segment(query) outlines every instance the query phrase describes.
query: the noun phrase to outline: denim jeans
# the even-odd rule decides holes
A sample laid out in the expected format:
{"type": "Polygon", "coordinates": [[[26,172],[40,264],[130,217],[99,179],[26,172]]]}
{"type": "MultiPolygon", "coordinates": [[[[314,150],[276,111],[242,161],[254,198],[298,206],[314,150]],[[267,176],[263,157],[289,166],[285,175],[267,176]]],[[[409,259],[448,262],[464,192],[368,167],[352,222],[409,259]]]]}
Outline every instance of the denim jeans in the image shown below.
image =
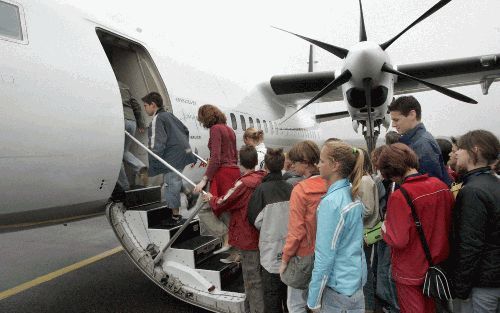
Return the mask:
{"type": "MultiPolygon", "coordinates": [[[[125,134],[124,150],[123,157],[123,162],[128,164],[132,168],[134,173],[137,174],[143,168],[147,166],[133,154],[129,151],[132,140],[125,134]]],[[[130,190],[130,185],[126,174],[124,165],[122,164],[117,182],[123,190],[130,190]]],[[[125,119],[125,130],[133,136],[135,136],[136,128],[136,122],[131,120],[125,119]]]]}
{"type": "Polygon", "coordinates": [[[365,313],[365,305],[363,292],[362,287],[351,296],[348,296],[340,294],[330,288],[325,288],[323,295],[322,302],[322,306],[320,312],[323,313],[365,313]]]}
{"type": "Polygon", "coordinates": [[[397,298],[397,293],[394,280],[392,279],[391,262],[391,254],[390,247],[382,240],[377,243],[377,276],[375,292],[379,299],[384,300],[384,307],[391,313],[399,313],[399,306],[397,298]]]}
{"type": "Polygon", "coordinates": [[[292,287],[288,287],[287,290],[287,305],[289,313],[306,313],[307,301],[307,297],[308,291],[307,289],[303,290],[299,289],[296,289],[292,287]]]}
{"type": "Polygon", "coordinates": [[[169,172],[164,174],[165,200],[167,207],[171,209],[176,209],[180,207],[180,194],[182,187],[182,178],[174,172],[169,172]]]}

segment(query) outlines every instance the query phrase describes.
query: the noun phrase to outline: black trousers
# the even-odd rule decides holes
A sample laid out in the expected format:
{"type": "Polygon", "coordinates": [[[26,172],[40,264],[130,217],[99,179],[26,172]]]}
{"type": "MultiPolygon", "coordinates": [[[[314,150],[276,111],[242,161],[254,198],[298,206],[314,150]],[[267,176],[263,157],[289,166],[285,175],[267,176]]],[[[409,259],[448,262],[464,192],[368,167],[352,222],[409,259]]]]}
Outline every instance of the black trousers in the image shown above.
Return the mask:
{"type": "Polygon", "coordinates": [[[265,268],[261,267],[262,278],[262,282],[264,294],[264,308],[265,313],[277,313],[288,312],[287,305],[287,287],[281,280],[279,274],[269,273],[265,268]]]}

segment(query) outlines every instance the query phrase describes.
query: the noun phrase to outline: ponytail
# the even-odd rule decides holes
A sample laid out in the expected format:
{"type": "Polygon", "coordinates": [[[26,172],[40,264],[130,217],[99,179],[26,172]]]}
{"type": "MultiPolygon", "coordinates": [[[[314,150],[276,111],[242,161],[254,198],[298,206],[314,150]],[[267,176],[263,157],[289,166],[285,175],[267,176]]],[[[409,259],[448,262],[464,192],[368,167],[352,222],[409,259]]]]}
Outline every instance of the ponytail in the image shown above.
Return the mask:
{"type": "Polygon", "coordinates": [[[360,149],[354,148],[353,147],[353,152],[356,156],[357,154],[356,159],[354,167],[349,176],[349,180],[350,180],[352,184],[352,188],[351,193],[353,198],[357,197],[358,196],[362,178],[363,177],[365,172],[364,167],[364,158],[365,160],[364,153],[360,149]]]}
{"type": "Polygon", "coordinates": [[[323,145],[327,150],[327,154],[331,160],[335,160],[341,164],[340,173],[341,177],[349,179],[352,184],[351,194],[353,198],[358,197],[362,178],[364,175],[364,155],[362,151],[343,142],[338,141],[332,142],[327,142],[323,145]]]}

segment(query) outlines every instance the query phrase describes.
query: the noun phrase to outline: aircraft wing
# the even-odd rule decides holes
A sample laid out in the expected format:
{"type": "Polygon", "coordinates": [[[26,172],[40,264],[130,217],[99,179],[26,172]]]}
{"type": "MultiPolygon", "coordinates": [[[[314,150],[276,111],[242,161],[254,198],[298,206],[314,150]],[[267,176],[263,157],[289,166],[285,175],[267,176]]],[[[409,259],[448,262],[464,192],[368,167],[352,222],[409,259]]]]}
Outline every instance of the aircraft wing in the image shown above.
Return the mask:
{"type": "MultiPolygon", "coordinates": [[[[465,58],[400,65],[395,68],[399,71],[420,78],[441,86],[450,88],[475,84],[481,84],[484,94],[487,94],[488,89],[492,82],[500,79],[500,54],[492,54],[465,58]]],[[[275,94],[279,96],[286,96],[291,100],[308,100],[312,97],[329,83],[335,79],[335,72],[331,71],[319,72],[272,76],[270,83],[275,94]]],[[[419,83],[403,77],[395,77],[394,90],[394,94],[398,95],[429,90],[429,88],[419,83]]],[[[337,88],[318,100],[322,102],[333,101],[338,101],[343,99],[341,88],[337,88]]]]}

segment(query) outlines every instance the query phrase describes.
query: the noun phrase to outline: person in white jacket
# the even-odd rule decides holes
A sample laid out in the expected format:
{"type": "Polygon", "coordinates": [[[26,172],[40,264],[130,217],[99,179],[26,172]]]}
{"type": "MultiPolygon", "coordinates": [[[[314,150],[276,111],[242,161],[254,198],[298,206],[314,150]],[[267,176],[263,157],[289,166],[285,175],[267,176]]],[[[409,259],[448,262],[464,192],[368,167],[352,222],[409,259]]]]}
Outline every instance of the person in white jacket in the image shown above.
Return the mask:
{"type": "Polygon", "coordinates": [[[257,150],[258,160],[257,167],[256,165],[255,170],[264,170],[264,158],[267,152],[267,149],[264,143],[264,134],[263,130],[259,130],[255,128],[251,127],[245,130],[243,137],[244,142],[246,145],[253,146],[257,150]]]}

